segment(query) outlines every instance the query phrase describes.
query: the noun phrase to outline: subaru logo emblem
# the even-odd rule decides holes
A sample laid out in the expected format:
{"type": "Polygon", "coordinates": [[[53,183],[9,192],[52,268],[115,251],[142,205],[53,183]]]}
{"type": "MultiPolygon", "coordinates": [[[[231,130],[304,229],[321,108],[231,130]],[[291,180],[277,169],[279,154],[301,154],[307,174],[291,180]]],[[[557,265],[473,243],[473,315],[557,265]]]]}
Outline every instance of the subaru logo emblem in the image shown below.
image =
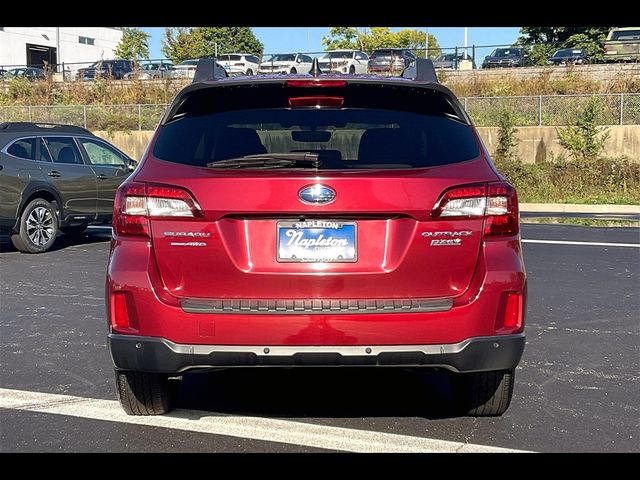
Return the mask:
{"type": "Polygon", "coordinates": [[[315,185],[310,185],[303,188],[299,191],[298,196],[303,203],[315,205],[331,203],[335,199],[336,193],[332,188],[319,184],[313,184],[315,185]]]}

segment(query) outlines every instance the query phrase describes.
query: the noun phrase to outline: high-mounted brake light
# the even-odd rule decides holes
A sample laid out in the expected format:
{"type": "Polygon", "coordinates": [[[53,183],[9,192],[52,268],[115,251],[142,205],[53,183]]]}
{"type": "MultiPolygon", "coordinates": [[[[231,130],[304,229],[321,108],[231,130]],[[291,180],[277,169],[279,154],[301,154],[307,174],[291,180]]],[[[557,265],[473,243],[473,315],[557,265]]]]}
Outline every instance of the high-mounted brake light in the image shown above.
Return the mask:
{"type": "Polygon", "coordinates": [[[293,97],[289,98],[289,106],[295,108],[305,107],[310,108],[330,107],[337,108],[341,108],[344,102],[344,97],[316,96],[306,96],[304,97],[293,97]]]}
{"type": "Polygon", "coordinates": [[[344,80],[327,80],[324,79],[320,80],[287,80],[284,84],[288,87],[318,87],[322,88],[331,87],[336,88],[345,87],[348,83],[344,80]]]}
{"type": "Polygon", "coordinates": [[[485,220],[484,229],[484,236],[499,236],[514,235],[519,232],[518,205],[516,191],[509,183],[505,182],[473,184],[454,187],[444,192],[432,210],[430,216],[436,218],[450,217],[451,219],[460,218],[475,218],[484,216],[485,220]]]}
{"type": "Polygon", "coordinates": [[[185,189],[168,185],[148,184],[133,182],[126,182],[121,185],[117,191],[114,208],[114,217],[113,224],[116,235],[141,236],[150,237],[149,224],[149,218],[199,218],[204,217],[201,210],[191,193],[185,189]]]}

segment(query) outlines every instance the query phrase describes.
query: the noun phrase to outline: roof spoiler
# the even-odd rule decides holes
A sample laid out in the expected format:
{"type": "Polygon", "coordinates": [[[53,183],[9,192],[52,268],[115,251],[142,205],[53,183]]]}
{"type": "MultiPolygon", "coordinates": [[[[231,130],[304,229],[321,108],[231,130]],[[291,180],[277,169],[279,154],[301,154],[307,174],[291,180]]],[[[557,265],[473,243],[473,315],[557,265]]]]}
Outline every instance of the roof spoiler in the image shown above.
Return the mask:
{"type": "Polygon", "coordinates": [[[422,58],[415,58],[417,59],[404,69],[401,76],[404,78],[409,78],[415,81],[435,83],[439,83],[436,74],[435,69],[431,60],[422,58]]]}
{"type": "Polygon", "coordinates": [[[215,81],[221,78],[216,76],[216,69],[217,57],[208,57],[199,59],[193,79],[192,83],[207,81],[215,81]]]}

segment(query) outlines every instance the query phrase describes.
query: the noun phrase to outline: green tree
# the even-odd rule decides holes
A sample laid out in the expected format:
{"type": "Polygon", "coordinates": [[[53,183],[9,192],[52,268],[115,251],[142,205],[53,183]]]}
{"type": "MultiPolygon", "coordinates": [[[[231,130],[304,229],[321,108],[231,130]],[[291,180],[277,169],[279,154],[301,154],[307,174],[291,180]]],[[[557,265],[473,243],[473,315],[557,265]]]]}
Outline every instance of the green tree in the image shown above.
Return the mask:
{"type": "Polygon", "coordinates": [[[138,28],[123,27],[123,34],[121,39],[114,51],[115,58],[122,59],[138,59],[140,58],[149,59],[149,51],[148,42],[150,35],[138,28]]]}
{"type": "MultiPolygon", "coordinates": [[[[322,42],[327,50],[340,49],[359,49],[369,53],[376,49],[386,47],[408,48],[417,49],[415,52],[418,56],[425,57],[426,33],[422,31],[413,29],[403,29],[397,32],[392,32],[389,27],[373,27],[369,29],[358,29],[355,27],[332,27],[328,36],[323,38],[322,42]]],[[[429,57],[434,58],[440,54],[440,48],[435,36],[429,34],[429,57]]]]}
{"type": "Polygon", "coordinates": [[[497,119],[498,127],[497,144],[494,158],[498,161],[507,161],[514,160],[516,156],[516,150],[518,143],[516,123],[516,118],[515,113],[509,105],[503,105],[499,111],[497,119]]]}
{"type": "Polygon", "coordinates": [[[579,110],[574,120],[566,127],[557,130],[558,137],[561,145],[569,151],[571,155],[577,160],[592,160],[598,157],[604,149],[606,141],[610,134],[605,127],[598,126],[598,118],[602,113],[604,107],[602,101],[599,97],[592,96],[583,108],[579,110]]]}
{"type": "Polygon", "coordinates": [[[567,47],[584,48],[591,60],[601,60],[603,57],[603,43],[609,31],[613,27],[522,27],[520,30],[520,36],[517,42],[521,44],[530,46],[530,55],[535,64],[544,65],[548,57],[558,48],[567,47]]]}
{"type": "Polygon", "coordinates": [[[261,57],[263,50],[263,45],[255,36],[250,27],[181,27],[179,28],[166,28],[162,50],[165,55],[175,61],[181,61],[185,59],[212,56],[216,54],[235,53],[233,52],[250,53],[261,57]]]}

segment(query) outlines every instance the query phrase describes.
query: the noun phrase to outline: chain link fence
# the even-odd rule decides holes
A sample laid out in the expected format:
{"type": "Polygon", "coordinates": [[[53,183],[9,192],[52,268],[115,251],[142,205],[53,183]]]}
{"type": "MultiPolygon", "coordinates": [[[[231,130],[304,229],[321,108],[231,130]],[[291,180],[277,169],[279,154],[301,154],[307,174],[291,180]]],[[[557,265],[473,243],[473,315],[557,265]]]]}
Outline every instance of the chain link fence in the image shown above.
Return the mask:
{"type": "Polygon", "coordinates": [[[602,107],[596,122],[600,125],[640,125],[640,94],[622,94],[530,96],[518,97],[469,97],[461,99],[465,107],[477,126],[497,126],[500,115],[506,110],[513,113],[516,126],[562,126],[570,124],[574,119],[576,114],[594,97],[598,98],[602,107]]]}
{"type": "MultiPolygon", "coordinates": [[[[464,97],[460,99],[477,126],[484,127],[497,126],[500,117],[505,110],[509,110],[514,116],[516,126],[561,126],[569,124],[577,113],[593,96],[601,100],[602,109],[597,123],[601,125],[640,125],[640,94],[620,94],[535,96],[516,97],[464,97]]],[[[64,105],[42,106],[0,106],[0,122],[11,121],[25,121],[72,124],[82,126],[91,130],[131,131],[136,130],[154,130],[167,106],[166,104],[132,104],[130,105],[64,105]]]]}

